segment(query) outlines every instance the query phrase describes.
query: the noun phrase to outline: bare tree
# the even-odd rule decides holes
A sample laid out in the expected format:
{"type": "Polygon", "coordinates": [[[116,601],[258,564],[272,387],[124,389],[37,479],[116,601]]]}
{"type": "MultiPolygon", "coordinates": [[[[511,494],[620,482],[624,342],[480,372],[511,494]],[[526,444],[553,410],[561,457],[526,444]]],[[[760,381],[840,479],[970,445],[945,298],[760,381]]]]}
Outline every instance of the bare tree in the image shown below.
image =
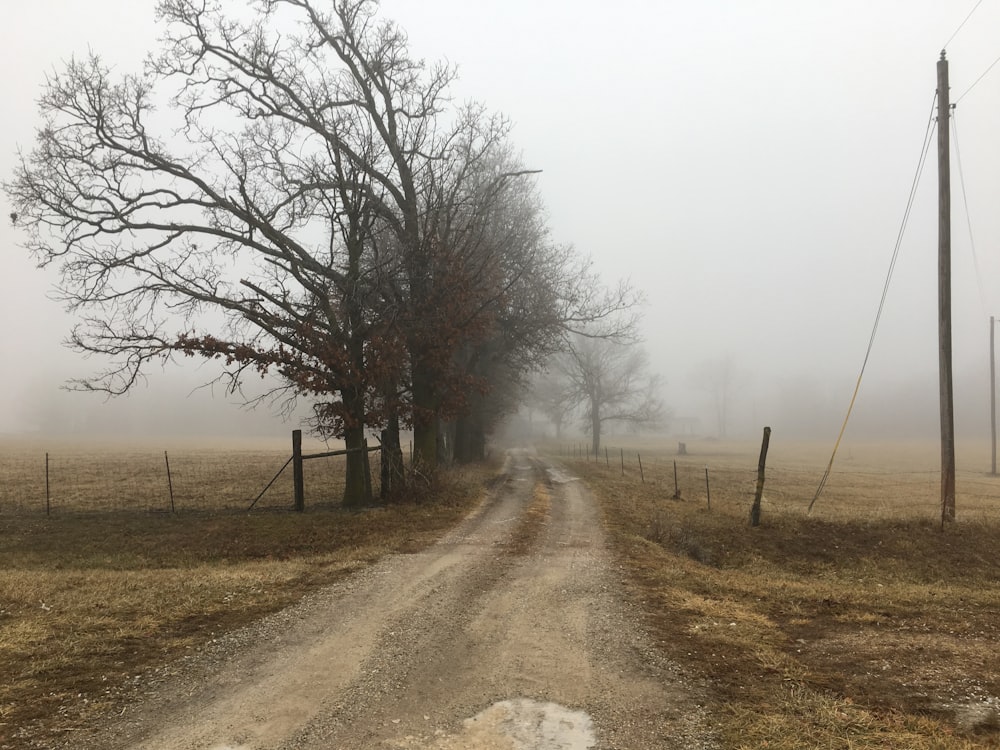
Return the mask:
{"type": "Polygon", "coordinates": [[[691,377],[691,383],[697,388],[707,393],[711,399],[715,412],[717,436],[724,439],[727,435],[730,423],[732,403],[734,394],[740,384],[741,374],[730,354],[719,358],[703,362],[694,372],[691,377]]]}
{"type": "Polygon", "coordinates": [[[563,431],[579,406],[580,400],[571,382],[554,369],[548,368],[536,374],[531,384],[528,405],[546,417],[555,428],[557,440],[562,437],[563,431]]]}
{"type": "Polygon", "coordinates": [[[655,424],[665,412],[659,393],[662,383],[660,377],[649,370],[648,356],[643,348],[635,342],[624,342],[607,337],[595,337],[576,334],[569,339],[568,348],[554,359],[553,370],[562,375],[578,403],[582,403],[584,412],[584,428],[591,434],[593,452],[599,451],[603,424],[613,421],[627,422],[634,425],[655,424]]]}
{"type": "Polygon", "coordinates": [[[250,14],[227,15],[221,6],[197,0],[161,0],[157,10],[166,27],[163,50],[138,74],[115,79],[97,56],[72,61],[48,81],[39,104],[43,120],[33,152],[25,156],[5,188],[14,205],[14,222],[27,230],[28,246],[40,263],[60,265],[62,296],[82,320],[71,336],[78,350],[106,356],[111,366],[77,386],[117,394],[130,390],[148,364],[184,353],[223,361],[228,386],[236,392],[247,375],[277,372],[283,383],[268,395],[317,397],[316,429],[345,438],[350,454],[345,503],[368,502],[367,460],[360,451],[366,426],[399,425],[401,403],[416,432],[416,456],[433,467],[437,418],[442,402],[443,365],[487,324],[474,314],[494,292],[501,261],[467,252],[485,206],[519,172],[481,168],[487,157],[504,147],[507,124],[471,106],[444,122],[454,70],[446,65],[429,66],[409,56],[405,34],[391,22],[377,19],[372,0],[347,0],[328,5],[310,0],[261,0],[250,14]]]}
{"type": "MultiPolygon", "coordinates": [[[[363,405],[372,363],[397,357],[383,322],[364,312],[376,282],[360,263],[375,223],[400,186],[386,175],[388,148],[374,121],[385,114],[370,94],[377,79],[402,71],[405,103],[385,102],[383,109],[408,107],[412,101],[435,100],[449,75],[435,70],[425,82],[400,54],[391,26],[370,31],[367,2],[341,4],[334,16],[320,17],[306,2],[264,2],[249,21],[227,19],[218,7],[193,0],[162,0],[157,11],[167,25],[164,51],[142,73],[115,81],[97,56],[74,62],[49,80],[40,102],[43,121],[34,151],[24,159],[6,188],[29,235],[28,245],[42,263],[60,263],[63,297],[84,321],[73,330],[72,343],[80,350],[109,356],[112,366],[78,386],[118,394],[132,388],[147,363],[180,352],[223,359],[230,388],[237,391],[247,372],[277,371],[293,394],[338,395],[324,416],[352,449],[360,449],[367,417],[363,405]],[[306,13],[302,36],[284,37],[269,26],[280,5],[306,13]],[[352,55],[369,32],[374,37],[364,49],[381,49],[383,67],[374,79],[352,55]],[[155,111],[165,101],[176,116],[174,135],[155,111]]],[[[355,450],[348,464],[346,503],[368,502],[366,458],[355,450]]],[[[435,110],[415,108],[411,120],[431,119],[435,110]]]]}
{"type": "Polygon", "coordinates": [[[433,375],[435,413],[439,417],[438,452],[446,460],[472,461],[484,457],[487,432],[523,401],[528,375],[563,344],[569,326],[588,325],[614,335],[631,324],[631,311],[639,297],[627,284],[607,290],[591,270],[589,262],[570,249],[550,242],[541,203],[530,174],[512,155],[504,139],[507,123],[473,114],[454,139],[461,156],[449,162],[450,169],[431,172],[425,187],[424,235],[434,239],[429,289],[440,319],[428,327],[426,311],[408,323],[411,356],[422,355],[422,366],[433,375]],[[450,340],[461,340],[459,346],[448,346],[450,340]]]}
{"type": "Polygon", "coordinates": [[[381,427],[393,475],[400,467],[399,427],[413,426],[415,461],[431,469],[437,462],[438,424],[463,417],[491,389],[498,401],[475,419],[478,432],[511,403],[499,381],[516,382],[570,330],[601,324],[603,336],[626,330],[634,295],[627,284],[607,291],[569,249],[549,245],[524,169],[510,154],[508,122],[474,105],[453,109],[447,96],[455,69],[412,59],[402,29],[377,17],[375,0],[259,0],[250,11],[227,13],[222,5],[198,0],[159,0],[158,13],[165,25],[164,46],[140,74],[115,78],[96,55],[73,61],[49,79],[39,104],[43,121],[34,146],[5,185],[30,249],[41,263],[59,265],[62,297],[81,318],[71,337],[79,351],[105,356],[110,366],[77,386],[119,394],[131,389],[148,365],[181,354],[219,359],[228,388],[239,392],[246,377],[276,373],[280,379],[268,397],[315,399],[315,429],[345,439],[350,452],[344,502],[361,505],[371,500],[364,430],[381,427]]]}

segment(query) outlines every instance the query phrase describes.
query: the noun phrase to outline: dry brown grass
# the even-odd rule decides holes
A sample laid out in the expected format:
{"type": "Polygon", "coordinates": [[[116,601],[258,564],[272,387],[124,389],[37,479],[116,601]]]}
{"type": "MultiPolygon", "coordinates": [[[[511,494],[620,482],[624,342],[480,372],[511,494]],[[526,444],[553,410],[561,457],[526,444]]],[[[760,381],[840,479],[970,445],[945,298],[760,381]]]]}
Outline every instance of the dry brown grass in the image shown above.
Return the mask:
{"type": "Polygon", "coordinates": [[[855,449],[839,467],[811,518],[804,513],[828,458],[819,452],[776,450],[772,441],[762,527],[752,530],[747,523],[758,459],[755,447],[688,446],[694,455],[678,459],[681,477],[691,477],[682,490],[682,501],[673,500],[672,455],[643,445],[647,483],[641,483],[634,462],[623,477],[614,462],[567,461],[600,496],[615,547],[630,571],[637,597],[644,601],[650,628],[673,658],[707,677],[714,687],[724,748],[941,748],[1000,747],[1000,557],[1000,480],[969,472],[960,477],[958,497],[959,522],[941,530],[934,494],[940,489],[927,451],[855,449]],[[713,508],[707,510],[703,468],[709,465],[713,508]]]}
{"type": "Polygon", "coordinates": [[[28,733],[39,742],[99,717],[116,701],[127,678],[190,651],[218,632],[235,628],[299,599],[303,594],[389,552],[419,550],[465,514],[481,498],[486,479],[495,474],[496,466],[449,473],[433,493],[434,501],[398,504],[361,512],[346,512],[330,505],[313,506],[304,514],[266,512],[252,513],[212,510],[184,510],[176,514],[125,511],[96,513],[62,510],[48,518],[38,513],[0,514],[0,672],[7,678],[0,683],[0,747],[19,747],[28,733]]]}

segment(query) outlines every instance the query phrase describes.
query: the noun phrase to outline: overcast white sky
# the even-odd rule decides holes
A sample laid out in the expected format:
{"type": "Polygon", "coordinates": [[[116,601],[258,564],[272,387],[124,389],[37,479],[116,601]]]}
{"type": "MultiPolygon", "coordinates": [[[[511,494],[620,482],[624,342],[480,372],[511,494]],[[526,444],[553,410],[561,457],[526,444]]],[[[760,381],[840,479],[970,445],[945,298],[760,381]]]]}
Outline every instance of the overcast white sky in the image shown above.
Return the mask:
{"type": "MultiPolygon", "coordinates": [[[[408,31],[412,48],[426,59],[446,58],[461,67],[456,99],[476,99],[514,120],[514,137],[528,166],[543,170],[538,180],[554,236],[590,255],[608,280],[626,276],[647,293],[645,336],[657,369],[668,379],[664,398],[678,415],[700,417],[705,432],[715,425],[709,397],[692,384],[705,363],[729,357],[740,375],[732,426],[754,430],[789,413],[782,399],[792,393],[825,399],[812,414],[796,405],[796,415],[834,437],[860,367],[918,158],[935,90],[935,64],[944,45],[973,8],[976,0],[761,0],[684,2],[551,0],[384,0],[381,11],[408,31]]],[[[976,252],[970,246],[957,163],[953,161],[955,364],[961,374],[960,413],[979,427],[987,408],[988,320],[1000,307],[1000,65],[963,95],[1000,55],[1000,0],[985,0],[948,46],[958,139],[976,252]]],[[[3,68],[0,173],[9,176],[16,147],[29,148],[37,119],[34,102],[46,72],[89,47],[127,72],[155,45],[154,0],[7,0],[0,41],[3,68]]],[[[914,402],[892,406],[936,416],[936,177],[932,152],[904,242],[863,394],[912,393],[914,402]]],[[[0,293],[4,361],[0,432],[30,428],[35,399],[74,404],[55,391],[59,383],[93,367],[59,345],[72,321],[46,294],[54,279],[33,267],[6,220],[0,232],[3,260],[0,293]]],[[[190,383],[160,375],[131,403],[184,398],[190,383]]],[[[871,396],[858,405],[874,414],[877,405],[871,396]]],[[[204,409],[204,393],[185,404],[204,409]]]]}

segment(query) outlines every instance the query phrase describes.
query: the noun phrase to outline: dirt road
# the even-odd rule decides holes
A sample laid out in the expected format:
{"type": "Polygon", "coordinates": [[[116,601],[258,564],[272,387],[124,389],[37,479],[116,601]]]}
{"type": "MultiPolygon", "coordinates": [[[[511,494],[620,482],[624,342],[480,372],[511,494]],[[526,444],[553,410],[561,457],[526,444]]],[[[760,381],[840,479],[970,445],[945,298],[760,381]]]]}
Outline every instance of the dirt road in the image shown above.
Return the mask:
{"type": "Polygon", "coordinates": [[[482,507],[442,541],[423,553],[394,556],[245,631],[219,640],[199,664],[166,681],[93,746],[165,750],[203,748],[207,750],[379,748],[546,750],[585,748],[712,748],[693,688],[646,643],[635,618],[621,598],[617,574],[606,551],[593,500],[581,483],[525,451],[509,455],[505,480],[482,507]]]}

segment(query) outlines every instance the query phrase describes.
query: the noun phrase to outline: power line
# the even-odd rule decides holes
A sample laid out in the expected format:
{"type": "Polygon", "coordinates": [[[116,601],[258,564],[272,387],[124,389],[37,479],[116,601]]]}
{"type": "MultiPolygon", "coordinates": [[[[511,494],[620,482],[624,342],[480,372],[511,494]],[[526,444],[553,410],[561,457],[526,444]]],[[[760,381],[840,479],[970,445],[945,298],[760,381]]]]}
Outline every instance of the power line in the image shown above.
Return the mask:
{"type": "Polygon", "coordinates": [[[822,492],[829,478],[836,454],[858,395],[863,375],[869,360],[877,331],[884,309],[888,291],[916,194],[931,142],[934,129],[934,111],[937,104],[937,93],[935,93],[920,155],[906,206],[882,292],[876,316],[863,362],[850,403],[831,455],[829,462],[814,496],[808,507],[807,513],[811,513],[812,508],[822,492]]]}
{"type": "Polygon", "coordinates": [[[978,0],[975,5],[966,17],[942,47],[942,49],[946,49],[947,47],[964,26],[979,7],[983,0],[978,0]]]}
{"type": "Polygon", "coordinates": [[[1000,64],[1000,57],[997,57],[987,68],[955,101],[954,104],[956,104],[970,92],[999,62],[1000,64]]]}
{"type": "Polygon", "coordinates": [[[982,280],[982,276],[975,245],[968,202],[958,138],[956,117],[953,112],[951,119],[955,145],[956,158],[967,224],[969,238],[982,310],[984,316],[987,308],[986,297],[982,280]]]}
{"type": "MultiPolygon", "coordinates": [[[[954,99],[953,104],[956,104],[964,98],[1000,61],[1000,57],[998,57],[987,68],[961,95],[954,99]]],[[[982,3],[984,0],[977,0],[972,9],[943,46],[942,50],[946,49],[951,42],[966,24],[982,3]]]]}

